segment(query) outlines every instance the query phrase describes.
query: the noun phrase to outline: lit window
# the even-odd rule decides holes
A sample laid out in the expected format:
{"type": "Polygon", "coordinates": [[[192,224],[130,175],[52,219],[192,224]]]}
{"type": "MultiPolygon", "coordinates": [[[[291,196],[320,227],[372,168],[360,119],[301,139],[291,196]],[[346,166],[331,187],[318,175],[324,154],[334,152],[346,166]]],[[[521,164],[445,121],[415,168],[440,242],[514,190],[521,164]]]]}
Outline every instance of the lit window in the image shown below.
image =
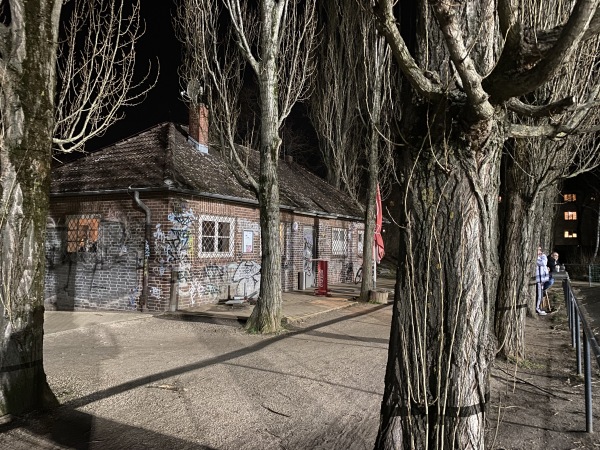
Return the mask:
{"type": "Polygon", "coordinates": [[[347,251],[347,230],[340,228],[332,228],[332,255],[346,255],[347,251]]]}
{"type": "Polygon", "coordinates": [[[96,252],[99,230],[100,218],[97,216],[71,216],[67,217],[67,253],[84,252],[96,252]]]}
{"type": "Polygon", "coordinates": [[[564,194],[564,196],[563,197],[565,202],[575,202],[576,200],[576,194],[564,194]]]}
{"type": "Polygon", "coordinates": [[[364,236],[364,232],[363,230],[359,230],[358,232],[357,245],[357,253],[358,255],[362,255],[363,254],[364,236]]]}
{"type": "Polygon", "coordinates": [[[569,221],[573,220],[577,220],[577,213],[574,211],[565,211],[564,214],[564,220],[568,220],[569,221]]]}
{"type": "Polygon", "coordinates": [[[564,237],[567,238],[577,238],[577,233],[568,231],[564,231],[564,237]]]}
{"type": "Polygon", "coordinates": [[[201,217],[199,229],[200,234],[199,245],[199,256],[232,256],[234,239],[233,235],[234,229],[234,219],[227,218],[205,217],[201,217]]]}

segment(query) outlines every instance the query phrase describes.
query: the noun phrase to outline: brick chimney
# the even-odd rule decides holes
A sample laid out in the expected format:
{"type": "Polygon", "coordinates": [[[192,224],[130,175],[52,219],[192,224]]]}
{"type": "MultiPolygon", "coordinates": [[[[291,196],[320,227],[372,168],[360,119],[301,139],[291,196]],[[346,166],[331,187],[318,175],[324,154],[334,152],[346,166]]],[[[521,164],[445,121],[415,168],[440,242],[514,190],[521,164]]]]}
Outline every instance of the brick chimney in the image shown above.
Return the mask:
{"type": "Polygon", "coordinates": [[[208,109],[205,104],[199,103],[195,109],[192,105],[189,109],[189,139],[201,153],[208,153],[208,109]]]}

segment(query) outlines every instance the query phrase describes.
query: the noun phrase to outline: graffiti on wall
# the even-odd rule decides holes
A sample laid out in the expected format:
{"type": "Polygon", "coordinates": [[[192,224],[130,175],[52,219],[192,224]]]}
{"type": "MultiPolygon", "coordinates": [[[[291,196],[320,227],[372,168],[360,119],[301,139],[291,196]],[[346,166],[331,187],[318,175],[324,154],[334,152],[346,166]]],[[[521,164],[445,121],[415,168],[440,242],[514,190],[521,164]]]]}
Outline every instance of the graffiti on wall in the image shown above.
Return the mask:
{"type": "MultiPolygon", "coordinates": [[[[174,269],[176,273],[180,295],[188,297],[191,305],[201,302],[210,302],[230,296],[242,296],[254,298],[259,294],[261,265],[255,261],[227,262],[203,259],[204,264],[200,265],[195,254],[194,241],[200,231],[199,224],[200,218],[184,203],[166,217],[170,225],[163,227],[161,223],[156,224],[153,235],[154,239],[154,262],[153,273],[157,276],[168,276],[174,269]]],[[[238,226],[247,229],[259,229],[257,223],[244,222],[240,219],[238,226]]],[[[161,293],[157,290],[152,293],[156,298],[160,298],[161,293]]]]}
{"type": "Polygon", "coordinates": [[[130,220],[127,212],[119,211],[116,206],[103,214],[96,208],[90,213],[64,214],[53,218],[47,217],[46,251],[45,255],[47,259],[44,290],[45,303],[49,308],[64,309],[72,309],[76,307],[103,307],[119,309],[135,308],[140,294],[138,284],[138,252],[134,250],[141,247],[138,223],[130,220]],[[87,245],[79,245],[80,239],[86,241],[87,245]]]}
{"type": "Polygon", "coordinates": [[[179,295],[189,295],[191,305],[204,301],[212,301],[230,296],[243,296],[249,298],[256,298],[259,294],[261,265],[254,261],[244,261],[237,263],[228,263],[220,265],[212,263],[199,268],[191,269],[186,273],[179,275],[179,295]]]}
{"type": "Polygon", "coordinates": [[[170,213],[167,218],[171,225],[170,231],[165,232],[160,223],[156,224],[154,234],[153,232],[157,265],[154,269],[155,274],[162,276],[173,269],[184,270],[189,269],[190,263],[191,250],[193,246],[192,240],[195,215],[192,209],[183,208],[179,211],[170,213]]]}
{"type": "Polygon", "coordinates": [[[131,288],[129,291],[129,295],[128,300],[129,298],[129,306],[135,308],[137,303],[137,299],[139,294],[139,290],[138,287],[134,287],[136,288],[131,288]]]}
{"type": "Polygon", "coordinates": [[[233,276],[232,282],[237,283],[237,295],[243,295],[244,297],[255,298],[258,294],[258,290],[260,282],[260,278],[261,266],[254,261],[244,261],[239,264],[233,276]]]}
{"type": "Polygon", "coordinates": [[[304,241],[303,252],[303,270],[307,277],[312,277],[313,267],[313,260],[312,262],[314,251],[313,246],[314,242],[313,231],[312,227],[304,227],[303,234],[304,241]]]}

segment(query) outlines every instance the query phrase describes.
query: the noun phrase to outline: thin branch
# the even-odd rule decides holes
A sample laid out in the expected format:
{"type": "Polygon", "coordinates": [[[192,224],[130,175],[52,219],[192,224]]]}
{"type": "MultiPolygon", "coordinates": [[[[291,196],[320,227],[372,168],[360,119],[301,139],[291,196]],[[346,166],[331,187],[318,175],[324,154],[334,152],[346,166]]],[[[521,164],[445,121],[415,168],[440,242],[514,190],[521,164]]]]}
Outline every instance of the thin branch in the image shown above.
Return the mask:
{"type": "Polygon", "coordinates": [[[257,77],[260,73],[260,67],[259,63],[253,54],[249,42],[249,37],[253,37],[255,33],[246,31],[246,27],[254,22],[247,19],[247,11],[245,6],[241,7],[240,2],[236,0],[224,0],[225,5],[230,14],[232,26],[235,32],[237,38],[236,42],[238,45],[241,52],[257,77]]]}
{"type": "Polygon", "coordinates": [[[450,57],[459,75],[462,82],[463,88],[466,93],[470,106],[477,117],[484,120],[492,117],[494,113],[494,109],[488,100],[488,95],[482,87],[482,77],[478,72],[467,48],[464,43],[463,33],[460,21],[457,16],[455,7],[453,4],[445,2],[436,2],[433,7],[437,19],[449,50],[450,57]]]}
{"type": "Polygon", "coordinates": [[[151,82],[152,65],[138,81],[134,81],[136,56],[135,47],[144,30],[140,21],[140,5],[139,0],[133,4],[131,12],[126,15],[123,0],[113,0],[106,2],[100,0],[86,1],[76,1],[74,10],[66,29],[66,37],[60,44],[60,53],[58,73],[60,82],[56,100],[53,142],[55,149],[64,152],[70,152],[83,149],[87,141],[104,133],[110,126],[123,117],[122,108],[140,103],[148,92],[156,83],[158,76],[158,69],[155,80],[151,82]]]}
{"type": "Polygon", "coordinates": [[[411,85],[419,95],[426,99],[433,100],[438,100],[442,95],[442,89],[439,83],[427,76],[425,71],[419,66],[410,53],[403,38],[402,38],[393,12],[394,0],[378,0],[374,2],[373,11],[376,18],[376,24],[381,33],[386,37],[391,47],[395,57],[402,71],[409,81],[411,85]]]}
{"type": "Polygon", "coordinates": [[[565,25],[553,32],[552,46],[542,54],[536,49],[527,48],[525,42],[517,54],[513,48],[504,50],[501,59],[495,69],[485,81],[484,86],[496,102],[500,102],[529,93],[545,83],[570,59],[573,53],[584,39],[592,37],[589,32],[592,19],[595,15],[599,0],[581,0],[576,3],[565,25]],[[521,67],[517,66],[516,54],[522,55],[523,60],[528,64],[521,67]],[[556,35],[559,29],[561,34],[556,35]]]}
{"type": "Polygon", "coordinates": [[[514,98],[510,99],[506,105],[508,109],[521,115],[534,118],[547,117],[560,114],[572,107],[575,103],[575,99],[573,96],[569,96],[554,102],[540,106],[525,104],[521,100],[514,98]]]}

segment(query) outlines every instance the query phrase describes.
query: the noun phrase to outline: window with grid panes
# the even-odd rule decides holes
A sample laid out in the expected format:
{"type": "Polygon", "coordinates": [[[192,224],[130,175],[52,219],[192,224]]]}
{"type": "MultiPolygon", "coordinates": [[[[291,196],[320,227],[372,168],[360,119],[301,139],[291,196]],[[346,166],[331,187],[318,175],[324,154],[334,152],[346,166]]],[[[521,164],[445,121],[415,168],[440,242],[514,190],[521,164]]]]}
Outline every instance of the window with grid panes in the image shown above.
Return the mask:
{"type": "Polygon", "coordinates": [[[99,232],[100,217],[95,215],[83,215],[79,216],[67,216],[67,253],[84,252],[96,252],[99,232]]]}
{"type": "Polygon", "coordinates": [[[203,216],[200,219],[199,233],[200,231],[199,246],[199,256],[232,256],[234,245],[234,218],[214,217],[203,216]]]}
{"type": "Polygon", "coordinates": [[[573,220],[577,220],[577,212],[573,211],[565,211],[564,214],[564,220],[569,220],[569,221],[573,220]]]}
{"type": "Polygon", "coordinates": [[[332,228],[332,255],[347,255],[347,230],[340,228],[332,228]]]}

